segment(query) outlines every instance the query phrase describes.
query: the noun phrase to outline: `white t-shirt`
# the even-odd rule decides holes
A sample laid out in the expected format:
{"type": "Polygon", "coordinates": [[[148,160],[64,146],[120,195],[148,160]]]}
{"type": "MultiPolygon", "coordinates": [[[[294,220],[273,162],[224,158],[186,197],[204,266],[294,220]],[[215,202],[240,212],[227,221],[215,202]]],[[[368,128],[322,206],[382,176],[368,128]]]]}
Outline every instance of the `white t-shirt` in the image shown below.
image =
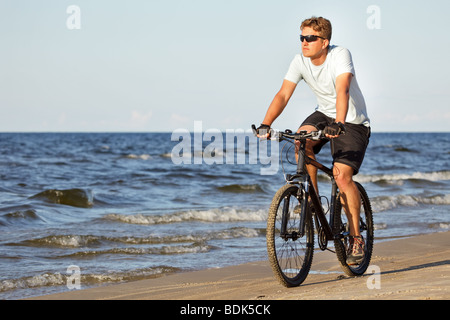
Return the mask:
{"type": "Polygon", "coordinates": [[[353,78],[350,85],[349,95],[350,93],[346,122],[356,124],[363,124],[368,127],[370,124],[366,109],[365,101],[356,79],[351,54],[347,49],[337,46],[329,46],[329,50],[325,62],[319,66],[315,66],[310,59],[305,57],[301,54],[296,55],[291,64],[284,79],[297,84],[303,79],[309,86],[315,94],[317,98],[317,110],[332,118],[336,118],[336,97],[337,97],[335,81],[338,75],[345,73],[353,73],[353,78]]]}

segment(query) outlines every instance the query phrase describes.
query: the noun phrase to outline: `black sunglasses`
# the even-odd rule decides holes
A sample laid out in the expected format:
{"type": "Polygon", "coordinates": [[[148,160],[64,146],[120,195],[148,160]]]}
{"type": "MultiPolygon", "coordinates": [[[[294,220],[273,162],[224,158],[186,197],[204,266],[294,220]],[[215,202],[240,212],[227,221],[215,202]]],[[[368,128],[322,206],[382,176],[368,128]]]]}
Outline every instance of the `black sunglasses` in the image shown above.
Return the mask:
{"type": "Polygon", "coordinates": [[[307,36],[300,35],[300,40],[302,43],[305,39],[307,43],[312,42],[319,40],[317,39],[319,38],[323,39],[325,40],[326,38],[315,35],[305,35],[307,36]]]}

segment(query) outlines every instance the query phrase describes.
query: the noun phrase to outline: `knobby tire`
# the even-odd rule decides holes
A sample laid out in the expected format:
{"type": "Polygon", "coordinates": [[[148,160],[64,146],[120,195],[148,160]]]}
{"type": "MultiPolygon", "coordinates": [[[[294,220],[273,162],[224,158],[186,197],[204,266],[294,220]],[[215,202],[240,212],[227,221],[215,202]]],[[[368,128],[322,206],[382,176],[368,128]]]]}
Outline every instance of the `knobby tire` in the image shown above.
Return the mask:
{"type": "Polygon", "coordinates": [[[342,209],[342,205],[338,196],[337,198],[334,217],[334,221],[333,225],[338,228],[337,232],[340,232],[341,237],[335,239],[335,250],[338,259],[344,272],[349,276],[359,276],[364,274],[368,267],[372,256],[374,236],[373,217],[372,210],[369,198],[365,190],[361,184],[355,182],[359,191],[361,198],[361,209],[360,230],[365,242],[365,255],[363,261],[358,265],[348,265],[346,261],[347,257],[348,242],[347,225],[348,225],[344,210],[342,209]]]}
{"type": "Polygon", "coordinates": [[[276,277],[283,286],[288,287],[295,287],[300,285],[306,278],[308,274],[313,260],[314,244],[314,232],[311,214],[310,212],[300,212],[301,205],[304,200],[300,194],[298,185],[288,185],[280,188],[275,195],[270,206],[268,217],[266,238],[269,262],[276,277]],[[305,227],[305,233],[303,237],[295,237],[298,232],[300,216],[302,214],[306,214],[305,227]],[[285,221],[287,236],[283,237],[280,233],[282,221],[285,221]]]}

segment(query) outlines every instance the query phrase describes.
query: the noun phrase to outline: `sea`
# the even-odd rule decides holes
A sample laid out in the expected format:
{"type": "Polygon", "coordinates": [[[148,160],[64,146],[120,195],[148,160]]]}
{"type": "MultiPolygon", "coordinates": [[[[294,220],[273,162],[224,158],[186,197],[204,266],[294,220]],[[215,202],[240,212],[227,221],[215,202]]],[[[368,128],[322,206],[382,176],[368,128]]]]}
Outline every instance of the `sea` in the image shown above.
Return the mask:
{"type": "MultiPolygon", "coordinates": [[[[267,259],[265,235],[268,208],[275,192],[285,183],[284,174],[295,172],[293,149],[276,141],[261,142],[243,130],[233,134],[204,132],[154,133],[0,133],[0,299],[11,300],[139,280],[175,273],[234,265],[267,259]]],[[[364,185],[371,200],[375,225],[375,247],[378,242],[450,230],[450,133],[376,133],[372,134],[361,171],[354,179],[364,185]]],[[[325,178],[319,175],[319,187],[323,206],[327,205],[330,189],[325,178]]],[[[330,149],[325,146],[317,159],[331,166],[330,149]]]]}

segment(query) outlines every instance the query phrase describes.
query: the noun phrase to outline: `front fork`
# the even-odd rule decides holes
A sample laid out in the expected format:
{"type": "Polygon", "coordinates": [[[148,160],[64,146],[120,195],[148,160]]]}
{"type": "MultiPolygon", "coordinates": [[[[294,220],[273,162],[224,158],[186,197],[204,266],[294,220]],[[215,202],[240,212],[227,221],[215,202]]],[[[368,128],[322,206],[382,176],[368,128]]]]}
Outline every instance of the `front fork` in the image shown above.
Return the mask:
{"type": "Polygon", "coordinates": [[[326,220],[325,212],[323,210],[321,202],[309,176],[305,175],[303,186],[300,186],[300,195],[302,200],[302,207],[299,225],[299,237],[303,237],[305,234],[305,229],[306,217],[313,214],[312,209],[314,210],[314,219],[316,223],[318,233],[321,234],[323,242],[334,240],[333,228],[334,210],[337,199],[337,186],[333,179],[332,182],[332,196],[330,208],[330,214],[329,221],[326,220]],[[309,203],[310,199],[312,203],[312,207],[309,203]]]}

